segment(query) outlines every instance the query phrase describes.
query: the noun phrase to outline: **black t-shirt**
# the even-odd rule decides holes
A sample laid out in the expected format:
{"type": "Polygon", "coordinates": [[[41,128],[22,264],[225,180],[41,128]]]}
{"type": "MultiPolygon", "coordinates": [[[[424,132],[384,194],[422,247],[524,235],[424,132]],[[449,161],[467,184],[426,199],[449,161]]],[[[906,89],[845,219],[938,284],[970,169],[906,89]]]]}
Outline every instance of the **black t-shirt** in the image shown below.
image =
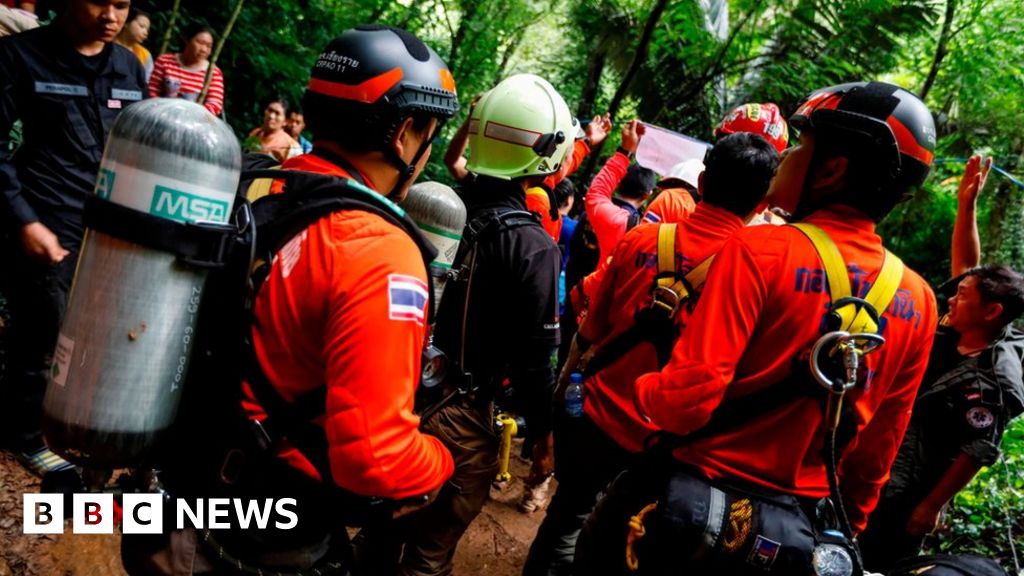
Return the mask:
{"type": "MultiPolygon", "coordinates": [[[[475,255],[470,255],[462,265],[472,273],[463,282],[448,284],[438,314],[434,341],[450,358],[460,363],[462,370],[472,375],[473,385],[494,393],[507,377],[515,389],[519,411],[527,420],[532,433],[541,434],[550,429],[551,396],[554,380],[551,358],[559,343],[558,279],[560,268],[560,253],[553,240],[538,223],[532,222],[482,234],[476,244],[475,255]],[[468,287],[468,302],[464,295],[468,287]]],[[[516,183],[481,177],[470,184],[463,197],[469,207],[467,223],[487,214],[526,210],[524,191],[516,183]]]]}

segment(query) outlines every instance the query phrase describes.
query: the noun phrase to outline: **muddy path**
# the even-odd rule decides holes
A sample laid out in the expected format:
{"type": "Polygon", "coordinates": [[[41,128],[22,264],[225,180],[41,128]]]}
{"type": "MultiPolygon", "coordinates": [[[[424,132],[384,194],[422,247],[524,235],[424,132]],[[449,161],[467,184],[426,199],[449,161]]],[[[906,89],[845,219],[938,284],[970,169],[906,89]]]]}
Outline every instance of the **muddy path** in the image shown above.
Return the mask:
{"type": "MultiPolygon", "coordinates": [[[[0,451],[0,576],[120,576],[124,574],[119,559],[120,535],[94,535],[70,534],[70,520],[63,535],[22,535],[22,494],[39,492],[39,481],[23,470],[10,454],[0,451]]],[[[520,572],[527,550],[544,512],[527,515],[515,509],[522,493],[521,478],[528,470],[524,462],[515,462],[513,467],[517,477],[503,490],[492,489],[491,499],[463,539],[456,554],[456,575],[517,576],[520,572]]]]}

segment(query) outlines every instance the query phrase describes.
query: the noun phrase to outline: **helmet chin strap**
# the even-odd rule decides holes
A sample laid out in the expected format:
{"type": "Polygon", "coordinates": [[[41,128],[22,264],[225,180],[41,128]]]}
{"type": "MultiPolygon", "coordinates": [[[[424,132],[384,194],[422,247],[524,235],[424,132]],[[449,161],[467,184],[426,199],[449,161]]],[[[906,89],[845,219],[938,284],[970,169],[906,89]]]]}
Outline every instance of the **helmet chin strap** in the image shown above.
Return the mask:
{"type": "Polygon", "coordinates": [[[398,179],[392,189],[387,195],[390,199],[397,200],[404,185],[415,176],[416,167],[427,150],[432,144],[435,136],[440,133],[443,123],[439,120],[436,128],[429,138],[425,138],[411,161],[407,163],[396,153],[392,147],[387,148],[386,155],[394,167],[398,168],[399,174],[398,179]]]}

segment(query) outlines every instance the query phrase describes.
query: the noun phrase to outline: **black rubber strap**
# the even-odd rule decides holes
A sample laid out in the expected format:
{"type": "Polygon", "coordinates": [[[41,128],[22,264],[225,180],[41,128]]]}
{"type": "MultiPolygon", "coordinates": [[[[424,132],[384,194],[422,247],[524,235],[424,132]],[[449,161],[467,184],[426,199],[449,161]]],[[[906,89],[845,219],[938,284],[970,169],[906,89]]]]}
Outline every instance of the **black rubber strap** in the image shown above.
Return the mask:
{"type": "Polygon", "coordinates": [[[202,223],[183,223],[152,215],[94,196],[86,198],[84,213],[84,223],[90,229],[136,244],[175,255],[182,262],[199,267],[207,268],[224,266],[228,259],[232,242],[238,232],[237,226],[230,224],[202,223]]]}

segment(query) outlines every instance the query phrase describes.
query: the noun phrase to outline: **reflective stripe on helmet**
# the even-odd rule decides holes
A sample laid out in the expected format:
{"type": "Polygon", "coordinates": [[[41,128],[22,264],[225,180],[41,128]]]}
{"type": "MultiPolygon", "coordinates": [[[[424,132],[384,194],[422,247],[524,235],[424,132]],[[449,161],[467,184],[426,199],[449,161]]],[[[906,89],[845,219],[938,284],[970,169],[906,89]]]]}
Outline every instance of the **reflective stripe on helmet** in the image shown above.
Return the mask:
{"type": "Polygon", "coordinates": [[[314,93],[336,98],[355,101],[370,104],[375,102],[403,79],[403,73],[401,67],[396,67],[380,75],[355,85],[349,85],[317,78],[311,78],[308,85],[308,90],[314,93]]]}

